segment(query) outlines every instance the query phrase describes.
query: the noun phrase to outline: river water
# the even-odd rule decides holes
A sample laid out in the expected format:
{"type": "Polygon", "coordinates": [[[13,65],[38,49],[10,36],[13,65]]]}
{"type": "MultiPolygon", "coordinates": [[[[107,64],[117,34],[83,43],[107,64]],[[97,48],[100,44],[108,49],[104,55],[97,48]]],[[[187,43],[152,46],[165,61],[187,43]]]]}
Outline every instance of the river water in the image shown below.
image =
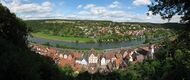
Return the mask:
{"type": "Polygon", "coordinates": [[[34,37],[28,37],[28,40],[32,42],[35,42],[39,44],[44,44],[48,42],[50,45],[56,46],[57,44],[62,45],[69,46],[67,47],[80,48],[85,48],[92,49],[90,48],[105,49],[119,48],[124,47],[129,47],[137,45],[142,44],[145,42],[145,39],[141,39],[129,41],[118,42],[104,43],[81,43],[69,42],[65,41],[51,40],[42,38],[34,37]]]}

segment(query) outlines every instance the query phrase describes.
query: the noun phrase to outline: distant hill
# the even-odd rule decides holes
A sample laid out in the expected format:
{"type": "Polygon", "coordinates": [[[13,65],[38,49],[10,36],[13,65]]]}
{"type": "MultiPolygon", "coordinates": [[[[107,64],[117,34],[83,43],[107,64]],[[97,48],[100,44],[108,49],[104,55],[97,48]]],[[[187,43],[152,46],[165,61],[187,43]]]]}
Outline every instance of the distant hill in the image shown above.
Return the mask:
{"type": "MultiPolygon", "coordinates": [[[[32,33],[39,33],[43,35],[44,34],[52,36],[65,37],[69,37],[88,38],[94,38],[99,42],[108,42],[123,41],[136,39],[141,38],[146,35],[153,36],[155,36],[168,35],[165,30],[170,29],[179,29],[179,27],[183,26],[182,24],[174,23],[157,24],[153,23],[148,23],[130,22],[117,22],[98,20],[74,20],[56,19],[45,19],[43,20],[27,20],[25,21],[29,29],[30,28],[32,31],[32,33]]],[[[89,39],[88,40],[82,41],[79,40],[79,42],[83,42],[87,41],[87,42],[91,41],[89,42],[93,41],[89,39]]]]}

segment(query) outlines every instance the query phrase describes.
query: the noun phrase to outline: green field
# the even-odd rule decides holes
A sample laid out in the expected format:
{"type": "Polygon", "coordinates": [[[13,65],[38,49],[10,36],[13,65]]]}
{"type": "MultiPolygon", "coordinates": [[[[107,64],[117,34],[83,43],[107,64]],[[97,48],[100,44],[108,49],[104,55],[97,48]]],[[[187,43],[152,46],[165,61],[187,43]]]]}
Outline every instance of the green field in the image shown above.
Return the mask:
{"type": "Polygon", "coordinates": [[[92,38],[88,38],[74,37],[64,37],[51,35],[38,32],[39,33],[33,33],[31,34],[35,37],[38,37],[52,40],[58,40],[63,41],[74,42],[85,43],[90,42],[94,42],[92,38]]]}

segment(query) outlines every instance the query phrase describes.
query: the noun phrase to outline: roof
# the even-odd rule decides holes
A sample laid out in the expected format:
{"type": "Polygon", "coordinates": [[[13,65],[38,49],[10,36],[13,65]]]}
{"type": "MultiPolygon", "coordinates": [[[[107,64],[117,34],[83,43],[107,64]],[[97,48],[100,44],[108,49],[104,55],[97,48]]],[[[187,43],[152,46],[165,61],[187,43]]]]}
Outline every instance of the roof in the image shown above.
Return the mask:
{"type": "Polygon", "coordinates": [[[136,50],[138,51],[137,52],[143,55],[147,55],[149,52],[147,48],[140,48],[136,50]]]}
{"type": "Polygon", "coordinates": [[[106,60],[107,59],[113,59],[111,58],[115,57],[115,53],[114,53],[110,51],[111,52],[105,53],[106,60]]]}
{"type": "Polygon", "coordinates": [[[122,62],[122,59],[116,59],[115,63],[118,67],[122,62]]]}
{"type": "Polygon", "coordinates": [[[124,49],[120,49],[119,52],[120,54],[124,54],[126,50],[124,49]]]}
{"type": "Polygon", "coordinates": [[[142,62],[144,60],[144,56],[140,54],[138,55],[137,56],[137,60],[138,62],[142,62]]]}
{"type": "Polygon", "coordinates": [[[74,65],[75,62],[73,61],[75,60],[63,59],[64,58],[60,59],[59,64],[59,65],[63,67],[63,66],[68,65],[72,65],[70,66],[74,65]]]}
{"type": "Polygon", "coordinates": [[[81,58],[82,55],[80,54],[82,53],[74,52],[72,53],[74,58],[81,58]]]}
{"type": "Polygon", "coordinates": [[[87,53],[83,53],[85,54],[82,54],[81,58],[82,57],[83,60],[84,58],[87,62],[88,64],[88,59],[89,57],[87,53]]]}
{"type": "Polygon", "coordinates": [[[114,55],[117,57],[115,58],[122,59],[122,54],[118,53],[114,55]]]}

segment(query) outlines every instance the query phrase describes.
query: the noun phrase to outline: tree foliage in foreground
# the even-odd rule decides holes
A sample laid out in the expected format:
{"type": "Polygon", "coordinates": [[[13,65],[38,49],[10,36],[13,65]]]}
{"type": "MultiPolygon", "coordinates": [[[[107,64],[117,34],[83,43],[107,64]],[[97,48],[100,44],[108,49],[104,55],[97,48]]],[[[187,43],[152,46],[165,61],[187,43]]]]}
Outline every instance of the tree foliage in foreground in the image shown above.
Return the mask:
{"type": "Polygon", "coordinates": [[[70,78],[70,76],[66,75],[65,74],[60,72],[58,67],[56,66],[52,60],[46,57],[40,55],[30,50],[27,46],[28,46],[27,41],[27,36],[28,32],[24,22],[16,17],[15,14],[9,12],[8,8],[2,6],[2,4],[0,4],[0,80],[60,80],[70,78]]]}
{"type": "MultiPolygon", "coordinates": [[[[190,0],[154,0],[154,3],[153,1],[152,5],[147,6],[149,7],[149,11],[152,11],[153,13],[153,15],[159,14],[161,15],[163,19],[168,19],[170,20],[173,16],[178,15],[182,16],[181,17],[181,22],[185,23],[186,24],[188,25],[186,26],[190,25],[190,0]]],[[[188,26],[187,29],[188,30],[190,30],[188,26]]]]}
{"type": "Polygon", "coordinates": [[[8,8],[2,6],[2,4],[0,4],[0,37],[7,40],[12,43],[17,45],[24,46],[27,44],[27,37],[28,31],[26,27],[26,25],[21,19],[17,18],[15,14],[10,12],[8,8]]]}

